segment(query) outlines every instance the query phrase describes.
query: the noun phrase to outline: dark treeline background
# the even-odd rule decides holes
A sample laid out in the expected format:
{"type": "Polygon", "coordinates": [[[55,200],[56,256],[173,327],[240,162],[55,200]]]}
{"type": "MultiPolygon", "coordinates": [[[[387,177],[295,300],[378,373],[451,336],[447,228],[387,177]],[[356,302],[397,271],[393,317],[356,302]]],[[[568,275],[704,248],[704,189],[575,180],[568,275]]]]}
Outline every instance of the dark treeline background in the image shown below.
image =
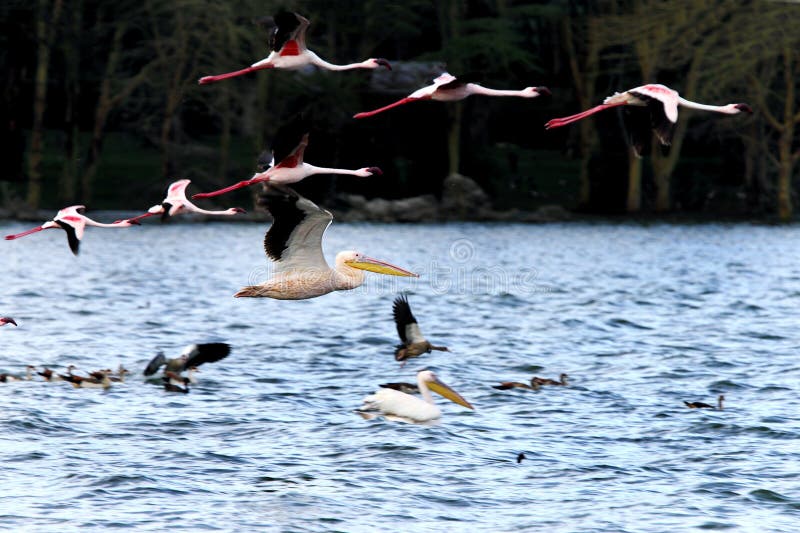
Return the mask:
{"type": "MultiPolygon", "coordinates": [[[[443,179],[453,171],[471,177],[487,190],[498,208],[531,209],[547,203],[593,213],[685,212],[727,216],[792,218],[800,144],[800,4],[794,2],[705,0],[542,1],[496,0],[387,1],[377,0],[299,0],[294,2],[194,0],[6,0],[0,7],[0,65],[2,69],[0,202],[13,210],[60,207],[77,202],[96,208],[142,209],[156,202],[170,178],[190,178],[199,191],[251,177],[258,157],[282,122],[303,109],[315,123],[305,160],[320,166],[382,166],[385,176],[370,179],[319,177],[307,179],[303,191],[324,202],[341,192],[396,198],[429,193],[440,195],[443,179]],[[649,82],[665,83],[689,99],[714,104],[750,102],[756,113],[731,117],[682,109],[673,144],[668,153],[655,146],[649,156],[637,160],[627,147],[619,113],[613,110],[548,133],[542,126],[548,119],[573,113],[601,102],[605,96],[649,82]],[[196,84],[199,76],[240,69],[268,55],[269,22],[263,19],[284,7],[310,18],[307,43],[322,57],[338,64],[385,56],[397,68],[389,71],[265,71],[203,87],[196,84]],[[422,102],[356,122],[353,113],[384,105],[428,83],[445,68],[452,73],[481,72],[486,86],[513,89],[545,84],[553,91],[552,98],[525,99],[472,97],[456,104],[422,102]]],[[[245,203],[251,190],[229,199],[245,203]]]]}

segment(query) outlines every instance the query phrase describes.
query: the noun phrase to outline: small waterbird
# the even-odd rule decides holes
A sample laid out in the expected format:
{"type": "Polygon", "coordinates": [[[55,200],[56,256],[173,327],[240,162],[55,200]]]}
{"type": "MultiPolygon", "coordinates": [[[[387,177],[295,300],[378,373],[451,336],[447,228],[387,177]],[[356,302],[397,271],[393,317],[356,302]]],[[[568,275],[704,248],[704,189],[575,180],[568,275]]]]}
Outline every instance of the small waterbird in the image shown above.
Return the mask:
{"type": "Polygon", "coordinates": [[[181,375],[184,370],[190,370],[206,363],[211,363],[219,361],[227,357],[230,353],[231,349],[229,344],[225,343],[206,343],[202,344],[194,344],[187,346],[178,358],[165,358],[164,354],[160,352],[150,361],[143,372],[144,376],[150,376],[154,374],[164,365],[164,377],[169,373],[173,373],[183,379],[181,375]]]}
{"type": "Polygon", "coordinates": [[[700,402],[690,402],[684,401],[684,404],[689,408],[695,409],[696,408],[703,408],[712,409],[723,410],[723,403],[725,399],[724,395],[718,395],[718,403],[716,407],[712,405],[706,403],[700,402]]]}
{"type": "Polygon", "coordinates": [[[402,343],[396,346],[395,353],[395,360],[401,362],[401,368],[409,358],[419,357],[422,353],[429,353],[433,350],[450,352],[449,347],[432,345],[422,334],[416,319],[412,313],[406,295],[401,295],[396,297],[393,303],[393,314],[398,334],[402,343]]]}

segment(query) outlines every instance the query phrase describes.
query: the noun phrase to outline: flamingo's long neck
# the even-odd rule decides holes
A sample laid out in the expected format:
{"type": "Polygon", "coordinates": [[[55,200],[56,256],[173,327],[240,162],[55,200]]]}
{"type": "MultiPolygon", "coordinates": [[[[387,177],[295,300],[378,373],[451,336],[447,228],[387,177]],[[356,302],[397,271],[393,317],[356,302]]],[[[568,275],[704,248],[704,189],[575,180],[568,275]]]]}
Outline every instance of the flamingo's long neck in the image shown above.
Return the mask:
{"type": "Polygon", "coordinates": [[[222,210],[209,210],[203,209],[188,201],[188,200],[184,202],[185,209],[199,214],[210,215],[223,216],[234,215],[238,213],[232,209],[222,210]]]}
{"type": "Polygon", "coordinates": [[[523,90],[498,90],[484,87],[480,85],[471,83],[466,85],[469,93],[490,96],[511,96],[524,97],[529,95],[523,90]]]}
{"type": "Polygon", "coordinates": [[[334,168],[319,167],[305,163],[302,165],[307,172],[307,176],[318,174],[327,174],[350,175],[359,175],[358,171],[354,170],[334,168]]]}
{"type": "Polygon", "coordinates": [[[131,223],[126,220],[121,221],[108,224],[109,223],[101,223],[93,220],[87,217],[84,217],[84,221],[85,225],[99,227],[111,228],[126,227],[130,227],[131,223]]]}
{"type": "Polygon", "coordinates": [[[680,106],[693,109],[715,112],[726,114],[736,114],[740,111],[731,105],[720,106],[703,104],[687,100],[681,97],[678,97],[678,102],[680,106]]]}
{"type": "Polygon", "coordinates": [[[362,68],[375,68],[369,61],[339,65],[333,64],[324,60],[309,50],[305,50],[310,60],[310,63],[321,68],[333,71],[341,71],[362,68]]]}

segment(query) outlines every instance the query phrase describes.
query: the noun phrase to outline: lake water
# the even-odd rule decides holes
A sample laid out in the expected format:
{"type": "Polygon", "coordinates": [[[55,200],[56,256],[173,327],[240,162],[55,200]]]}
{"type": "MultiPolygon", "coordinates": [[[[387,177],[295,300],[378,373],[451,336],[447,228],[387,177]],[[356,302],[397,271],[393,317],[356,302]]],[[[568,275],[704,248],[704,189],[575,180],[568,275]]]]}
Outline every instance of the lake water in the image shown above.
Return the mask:
{"type": "MultiPolygon", "coordinates": [[[[269,271],[261,246],[265,224],[147,224],[126,230],[87,229],[80,258],[70,255],[63,232],[50,231],[0,245],[0,315],[14,316],[20,325],[0,328],[1,371],[22,373],[27,363],[64,369],[70,363],[85,371],[125,364],[136,376],[106,392],[38,380],[0,385],[0,525],[17,530],[60,531],[131,527],[138,530],[395,531],[685,531],[707,529],[739,531],[800,531],[800,329],[800,227],[739,225],[499,224],[395,225],[333,223],[325,240],[326,255],[352,248],[421,273],[419,280],[371,275],[363,288],[300,302],[232,298],[241,286],[264,279],[269,271]],[[353,412],[380,382],[414,380],[415,371],[427,365],[476,407],[474,412],[437,397],[444,414],[439,423],[427,426],[363,419],[353,412]],[[175,357],[187,343],[225,341],[234,347],[229,359],[201,367],[200,382],[188,395],[171,394],[142,381],[141,370],[159,349],[175,357]],[[396,339],[391,300],[405,290],[426,337],[453,350],[425,355],[402,368],[391,357],[396,339]],[[555,378],[566,371],[570,386],[499,392],[490,386],[504,380],[526,381],[533,375],[555,378]],[[682,400],[714,403],[719,393],[726,395],[725,411],[689,410],[682,400]]],[[[28,224],[0,221],[2,235],[29,228],[28,224]]]]}

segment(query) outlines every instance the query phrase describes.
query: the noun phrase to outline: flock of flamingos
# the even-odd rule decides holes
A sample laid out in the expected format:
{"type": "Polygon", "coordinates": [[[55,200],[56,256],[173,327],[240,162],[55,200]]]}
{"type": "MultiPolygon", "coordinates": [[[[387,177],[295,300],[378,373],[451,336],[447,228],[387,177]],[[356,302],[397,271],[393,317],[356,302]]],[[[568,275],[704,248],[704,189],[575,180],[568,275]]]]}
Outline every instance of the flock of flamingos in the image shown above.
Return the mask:
{"type": "MultiPolygon", "coordinates": [[[[273,143],[271,163],[248,179],[213,192],[194,194],[191,199],[214,198],[237,189],[261,183],[265,186],[264,201],[274,220],[265,236],[264,250],[275,266],[272,277],[260,284],[244,287],[236,293],[235,297],[263,297],[288,300],[313,298],[335,291],[355,289],[364,282],[364,270],[392,276],[417,277],[413,272],[356,251],[342,251],[337,254],[333,269],[328,265],[322,251],[322,238],[333,218],[331,214],[286,186],[316,174],[343,174],[364,177],[383,174],[377,166],[366,167],[355,170],[319,167],[304,162],[304,153],[309,141],[309,126],[301,117],[279,128],[273,143]]],[[[577,114],[551,120],[544,125],[548,129],[561,127],[608,109],[625,106],[632,115],[647,113],[649,125],[641,120],[631,121],[626,113],[632,148],[639,154],[653,131],[662,145],[669,145],[678,117],[678,106],[726,114],[753,113],[748,104],[707,105],[685,100],[675,91],[660,84],[648,84],[609,96],[599,105],[577,114]]],[[[335,65],[322,59],[306,47],[305,36],[310,21],[295,13],[283,11],[274,16],[275,27],[270,40],[271,52],[267,57],[242,70],[200,78],[199,84],[207,84],[265,69],[298,69],[308,65],[330,70],[392,68],[387,60],[375,57],[353,64],[335,65]]],[[[379,416],[413,422],[425,422],[437,419],[442,415],[431,396],[431,391],[472,410],[472,405],[428,370],[417,373],[417,383],[388,383],[366,398],[359,412],[366,417],[379,416]]],[[[48,229],[64,229],[71,252],[77,255],[86,226],[121,228],[139,225],[141,219],[160,215],[162,219],[188,212],[214,216],[232,216],[245,211],[237,207],[218,211],[202,209],[187,199],[186,191],[191,181],[183,179],[170,184],[165,199],[138,217],[107,223],[96,222],[84,214],[84,206],[71,206],[60,210],[54,218],[31,230],[4,237],[10,241],[48,229]]],[[[430,85],[417,90],[400,100],[375,110],[355,114],[356,119],[368,118],[402,105],[424,100],[455,101],[474,95],[533,98],[551,93],[546,87],[530,87],[520,90],[499,90],[482,87],[472,75],[459,78],[443,72],[430,85]]],[[[189,345],[179,357],[169,360],[159,353],[143,372],[163,385],[169,392],[187,392],[199,365],[220,360],[231,352],[227,343],[189,345]],[[153,378],[162,366],[164,373],[153,378]]],[[[394,300],[394,316],[401,343],[395,351],[395,359],[402,362],[435,350],[448,351],[446,347],[434,346],[424,338],[405,296],[394,300]]],[[[123,381],[128,371],[122,367],[115,373],[108,369],[82,376],[74,375],[70,366],[66,374],[56,374],[46,368],[40,374],[47,380],[63,380],[83,388],[108,388],[113,381],[123,381]]],[[[522,388],[537,389],[544,385],[566,386],[567,375],[562,373],[558,381],[535,377],[529,383],[506,382],[494,387],[500,389],[522,388]]],[[[716,408],[702,402],[685,402],[689,408],[716,408]]],[[[0,382],[22,379],[8,374],[0,374],[0,382]]],[[[13,318],[2,317],[0,325],[17,325],[13,318]]],[[[26,378],[31,379],[34,367],[28,367],[26,378]]],[[[716,409],[721,409],[724,397],[720,396],[716,409]]]]}

